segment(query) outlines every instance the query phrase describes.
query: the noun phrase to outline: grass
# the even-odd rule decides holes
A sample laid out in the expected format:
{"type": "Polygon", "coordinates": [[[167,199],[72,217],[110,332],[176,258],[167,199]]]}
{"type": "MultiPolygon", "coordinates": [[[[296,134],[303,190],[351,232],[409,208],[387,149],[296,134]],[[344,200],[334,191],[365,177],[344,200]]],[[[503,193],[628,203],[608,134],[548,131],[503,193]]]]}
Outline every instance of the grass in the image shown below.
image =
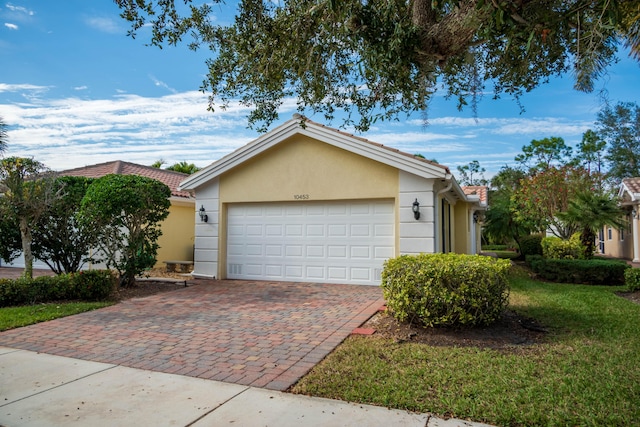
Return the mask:
{"type": "Polygon", "coordinates": [[[104,307],[113,304],[109,302],[79,302],[75,303],[52,303],[24,306],[0,308],[0,331],[29,325],[71,315],[104,307]]]}
{"type": "Polygon", "coordinates": [[[640,408],[637,404],[640,393],[640,336],[637,331],[640,320],[640,306],[614,294],[623,288],[540,283],[520,273],[512,275],[511,308],[521,313],[535,318],[550,330],[545,343],[511,352],[474,348],[450,348],[408,343],[399,344],[379,337],[350,337],[294,387],[294,392],[435,414],[506,426],[567,425],[596,426],[617,426],[640,425],[640,408]]]}

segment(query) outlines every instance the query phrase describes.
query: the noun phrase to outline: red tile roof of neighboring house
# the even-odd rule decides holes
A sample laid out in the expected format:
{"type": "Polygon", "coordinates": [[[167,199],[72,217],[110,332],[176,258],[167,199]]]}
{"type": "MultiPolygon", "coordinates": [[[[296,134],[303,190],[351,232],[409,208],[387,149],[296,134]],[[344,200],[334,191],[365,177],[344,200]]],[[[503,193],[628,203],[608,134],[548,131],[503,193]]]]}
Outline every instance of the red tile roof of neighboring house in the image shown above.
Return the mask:
{"type": "Polygon", "coordinates": [[[188,174],[172,171],[121,161],[114,161],[67,170],[57,172],[62,176],[80,176],[90,178],[99,178],[108,174],[131,175],[137,175],[155,179],[167,185],[171,190],[173,197],[192,198],[191,192],[183,191],[178,191],[177,189],[181,181],[188,177],[188,174]]]}
{"type": "Polygon", "coordinates": [[[466,195],[478,195],[480,199],[481,202],[486,203],[487,203],[488,199],[488,187],[486,186],[465,186],[461,187],[463,191],[466,195]]]}
{"type": "Polygon", "coordinates": [[[390,147],[372,141],[362,137],[356,136],[347,132],[342,131],[311,120],[305,117],[298,114],[294,114],[294,119],[298,119],[303,120],[308,123],[312,123],[315,125],[320,126],[327,129],[335,132],[364,142],[396,153],[405,156],[439,167],[445,169],[447,173],[450,173],[450,169],[446,166],[430,160],[425,159],[421,157],[390,147]]]}
{"type": "Polygon", "coordinates": [[[622,181],[625,186],[633,193],[640,193],[640,177],[635,177],[633,178],[626,178],[622,181]]]}

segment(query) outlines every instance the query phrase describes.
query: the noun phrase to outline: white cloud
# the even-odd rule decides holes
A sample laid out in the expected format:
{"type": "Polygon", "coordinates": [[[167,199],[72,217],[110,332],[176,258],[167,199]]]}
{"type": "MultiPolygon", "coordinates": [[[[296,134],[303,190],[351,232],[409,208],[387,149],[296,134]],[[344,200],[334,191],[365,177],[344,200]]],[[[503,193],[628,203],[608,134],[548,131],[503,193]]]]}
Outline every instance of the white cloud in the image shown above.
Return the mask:
{"type": "Polygon", "coordinates": [[[10,3],[5,4],[6,8],[13,12],[16,12],[25,14],[29,16],[33,16],[34,12],[33,11],[21,6],[16,6],[10,3]]]}
{"type": "Polygon", "coordinates": [[[4,26],[11,30],[17,30],[19,29],[18,25],[11,23],[4,23],[4,26]]]}
{"type": "Polygon", "coordinates": [[[74,90],[79,91],[85,90],[88,89],[88,86],[84,85],[82,86],[77,86],[73,88],[74,90]]]}
{"type": "Polygon", "coordinates": [[[162,87],[173,93],[177,93],[177,91],[169,86],[164,82],[158,79],[154,76],[153,75],[149,75],[149,77],[153,82],[156,85],[154,86],[162,87]]]}
{"type": "Polygon", "coordinates": [[[0,93],[5,92],[10,92],[33,91],[44,91],[50,88],[47,86],[43,86],[28,84],[10,84],[0,83],[0,93]]]}
{"type": "Polygon", "coordinates": [[[118,34],[122,33],[122,31],[118,21],[109,17],[89,17],[85,19],[86,25],[103,32],[111,34],[118,34]]]}

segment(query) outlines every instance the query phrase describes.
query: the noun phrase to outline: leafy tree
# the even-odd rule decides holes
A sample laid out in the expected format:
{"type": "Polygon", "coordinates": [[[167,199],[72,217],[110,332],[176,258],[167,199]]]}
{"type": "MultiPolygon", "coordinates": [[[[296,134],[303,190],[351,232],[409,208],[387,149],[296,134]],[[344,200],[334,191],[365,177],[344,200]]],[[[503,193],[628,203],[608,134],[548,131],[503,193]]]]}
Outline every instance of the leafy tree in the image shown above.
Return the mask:
{"type": "Polygon", "coordinates": [[[1,116],[0,118],[0,153],[4,152],[6,150],[8,138],[7,130],[7,126],[5,122],[3,120],[1,116]]]}
{"type": "Polygon", "coordinates": [[[516,162],[520,163],[524,166],[529,168],[532,172],[537,171],[542,171],[550,168],[553,166],[561,166],[565,165],[571,156],[572,148],[566,145],[563,139],[559,137],[550,137],[539,140],[533,140],[522,148],[523,153],[515,157],[516,162]]]}
{"type": "Polygon", "coordinates": [[[192,163],[190,164],[185,161],[182,161],[166,168],[168,170],[184,173],[189,174],[189,175],[199,171],[201,169],[196,166],[196,165],[192,163]]]}
{"type": "Polygon", "coordinates": [[[563,221],[557,214],[567,211],[571,199],[579,192],[588,190],[591,186],[590,178],[584,169],[565,166],[560,168],[552,167],[532,175],[520,181],[520,187],[512,194],[513,208],[517,220],[523,222],[532,224],[535,230],[541,232],[551,231],[555,235],[563,239],[567,239],[578,230],[577,224],[563,221]]]}
{"type": "Polygon", "coordinates": [[[623,178],[640,176],[640,107],[635,103],[619,103],[614,107],[605,107],[598,115],[597,121],[598,129],[598,135],[609,143],[606,159],[609,163],[609,174],[618,184],[623,178]]]}
{"type": "Polygon", "coordinates": [[[98,246],[105,255],[107,266],[114,268],[119,272],[121,285],[132,286],[135,282],[135,276],[154,265],[158,247],[157,240],[161,234],[159,223],[167,217],[169,212],[171,190],[165,184],[150,178],[133,175],[118,175],[110,174],[98,179],[88,188],[81,205],[81,216],[85,225],[95,227],[99,233],[98,246]]]}
{"type": "Polygon", "coordinates": [[[514,203],[512,200],[512,196],[519,186],[521,180],[525,178],[525,173],[521,170],[505,166],[493,177],[491,184],[491,189],[488,196],[489,200],[489,209],[485,212],[485,217],[483,231],[487,237],[493,241],[503,243],[514,242],[520,247],[520,237],[529,234],[533,229],[533,224],[517,216],[514,211],[514,203]]]}
{"type": "Polygon", "coordinates": [[[91,249],[96,246],[96,228],[91,225],[79,221],[79,213],[82,200],[93,179],[82,177],[65,176],[56,178],[54,182],[54,190],[60,195],[40,218],[33,230],[33,253],[38,259],[43,260],[56,274],[77,272],[87,260],[91,249]]]}
{"type": "Polygon", "coordinates": [[[6,198],[0,196],[0,259],[1,259],[8,263],[14,260],[21,253],[21,237],[18,222],[10,205],[8,205],[6,198]]]}
{"type": "Polygon", "coordinates": [[[516,98],[556,75],[573,73],[577,90],[593,91],[594,83],[614,60],[620,40],[636,52],[640,43],[635,2],[617,2],[601,0],[516,0],[494,1],[472,0],[370,0],[316,1],[288,0],[277,2],[265,0],[241,0],[227,6],[236,19],[228,23],[213,17],[224,2],[193,4],[192,0],[184,0],[185,6],[164,0],[115,0],[123,18],[131,23],[131,37],[143,26],[151,27],[151,45],[177,45],[185,36],[191,36],[190,49],[207,48],[212,52],[203,88],[210,91],[210,107],[223,109],[236,99],[253,109],[249,116],[249,124],[263,123],[263,129],[276,118],[285,97],[296,96],[299,111],[321,113],[330,121],[338,108],[346,113],[345,124],[353,124],[360,130],[366,130],[375,120],[397,118],[400,113],[426,110],[436,88],[442,83],[448,96],[457,98],[459,108],[471,103],[472,108],[484,89],[484,82],[492,81],[495,96],[505,93],[516,98]]]}
{"type": "Polygon", "coordinates": [[[595,251],[595,240],[598,230],[606,226],[610,226],[621,228],[626,225],[622,219],[624,214],[615,199],[601,192],[593,191],[579,191],[569,202],[566,212],[562,212],[558,213],[558,217],[566,223],[577,225],[581,231],[581,242],[585,250],[584,255],[587,259],[592,258],[595,251]]]}
{"type": "Polygon", "coordinates": [[[476,160],[474,160],[466,165],[457,167],[458,172],[460,173],[460,177],[459,181],[464,185],[473,186],[482,186],[487,185],[487,181],[484,177],[484,173],[487,170],[479,165],[481,164],[476,160]]]}
{"type": "Polygon", "coordinates": [[[10,157],[0,160],[0,182],[6,189],[2,206],[8,216],[16,218],[20,230],[22,249],[25,261],[24,277],[32,278],[33,265],[32,240],[32,232],[39,219],[58,196],[53,188],[53,178],[44,164],[29,158],[10,157]]]}

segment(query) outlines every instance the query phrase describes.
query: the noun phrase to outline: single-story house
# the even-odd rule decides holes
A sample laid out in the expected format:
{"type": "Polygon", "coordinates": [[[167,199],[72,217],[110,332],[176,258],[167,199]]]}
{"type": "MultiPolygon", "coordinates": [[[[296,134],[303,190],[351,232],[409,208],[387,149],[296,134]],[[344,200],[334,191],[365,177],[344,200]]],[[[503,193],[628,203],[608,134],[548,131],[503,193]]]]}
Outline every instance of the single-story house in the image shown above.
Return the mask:
{"type": "Polygon", "coordinates": [[[618,194],[621,206],[625,211],[625,221],[627,226],[620,229],[610,227],[606,227],[599,232],[600,252],[608,256],[631,260],[634,262],[640,262],[640,177],[623,179],[618,194]]]}
{"type": "MultiPolygon", "coordinates": [[[[158,240],[159,247],[156,267],[164,266],[163,261],[172,260],[193,261],[193,255],[195,221],[194,217],[195,199],[189,191],[178,190],[179,183],[189,176],[186,174],[123,161],[112,161],[61,171],[57,174],[64,176],[78,176],[90,178],[99,178],[109,174],[132,175],[137,175],[155,179],[164,183],[171,189],[169,215],[161,224],[162,234],[158,240]]],[[[24,267],[24,260],[21,255],[9,265],[17,267],[24,267]]],[[[42,261],[34,260],[34,267],[48,269],[47,265],[42,261]]]]}
{"type": "Polygon", "coordinates": [[[179,185],[181,190],[196,193],[196,225],[194,277],[334,283],[379,284],[384,260],[403,254],[443,252],[478,253],[480,242],[479,214],[486,209],[486,191],[470,188],[467,195],[446,166],[310,121],[295,114],[292,119],[187,178],[179,185]]]}

